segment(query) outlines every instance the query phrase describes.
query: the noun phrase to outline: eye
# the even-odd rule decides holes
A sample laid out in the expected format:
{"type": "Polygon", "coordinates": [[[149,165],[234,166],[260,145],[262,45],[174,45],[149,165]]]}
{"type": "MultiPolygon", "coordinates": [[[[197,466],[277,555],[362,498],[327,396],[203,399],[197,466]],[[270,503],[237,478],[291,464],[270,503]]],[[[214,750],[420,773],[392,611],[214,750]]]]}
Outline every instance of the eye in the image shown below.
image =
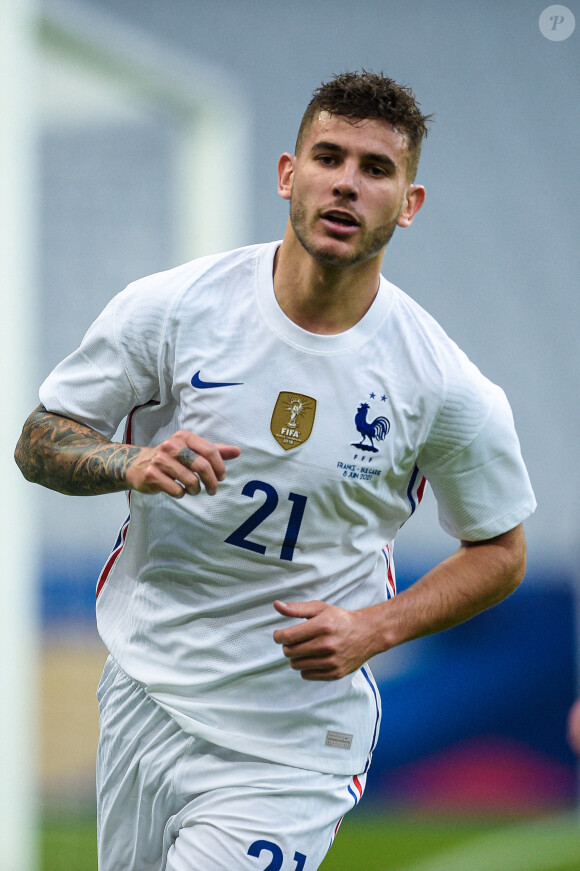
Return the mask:
{"type": "Polygon", "coordinates": [[[385,167],[377,165],[370,165],[367,167],[367,171],[371,176],[379,178],[383,177],[387,177],[389,174],[385,168],[385,167]]]}
{"type": "Polygon", "coordinates": [[[336,156],[329,154],[320,154],[315,157],[316,161],[321,163],[324,166],[329,166],[329,167],[334,165],[336,161],[336,156]]]}

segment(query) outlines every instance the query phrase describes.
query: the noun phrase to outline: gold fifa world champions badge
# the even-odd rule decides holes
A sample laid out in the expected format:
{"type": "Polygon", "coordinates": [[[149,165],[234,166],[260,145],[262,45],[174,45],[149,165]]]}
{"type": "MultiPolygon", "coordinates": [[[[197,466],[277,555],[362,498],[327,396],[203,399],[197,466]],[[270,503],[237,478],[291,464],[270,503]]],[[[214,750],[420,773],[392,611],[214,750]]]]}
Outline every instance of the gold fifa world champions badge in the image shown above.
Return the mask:
{"type": "Polygon", "coordinates": [[[289,450],[302,444],[311,436],[316,410],[316,400],[310,397],[301,394],[284,391],[279,394],[271,419],[271,431],[278,444],[285,450],[289,450]]]}

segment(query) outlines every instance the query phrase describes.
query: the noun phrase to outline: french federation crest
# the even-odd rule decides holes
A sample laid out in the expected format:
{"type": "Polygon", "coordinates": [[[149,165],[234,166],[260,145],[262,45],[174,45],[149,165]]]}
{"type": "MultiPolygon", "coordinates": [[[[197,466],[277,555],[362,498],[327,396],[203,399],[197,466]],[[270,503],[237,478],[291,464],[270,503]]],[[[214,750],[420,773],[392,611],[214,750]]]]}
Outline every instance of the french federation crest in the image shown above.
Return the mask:
{"type": "Polygon", "coordinates": [[[359,405],[354,421],[355,426],[362,439],[356,443],[351,445],[367,452],[377,453],[379,449],[374,444],[374,440],[383,441],[390,430],[390,422],[385,416],[379,416],[372,420],[368,420],[368,414],[370,407],[368,403],[364,402],[359,405]]]}
{"type": "Polygon", "coordinates": [[[282,391],[279,395],[271,418],[271,431],[274,438],[284,450],[290,450],[306,442],[311,435],[316,411],[316,400],[311,397],[292,392],[282,391]]]}

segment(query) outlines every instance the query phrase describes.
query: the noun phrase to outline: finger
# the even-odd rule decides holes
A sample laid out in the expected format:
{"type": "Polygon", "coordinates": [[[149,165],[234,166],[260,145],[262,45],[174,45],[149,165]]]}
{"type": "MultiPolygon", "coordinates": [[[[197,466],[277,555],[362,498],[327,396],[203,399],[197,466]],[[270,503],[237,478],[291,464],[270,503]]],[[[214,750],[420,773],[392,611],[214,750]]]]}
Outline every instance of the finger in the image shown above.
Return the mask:
{"type": "Polygon", "coordinates": [[[339,652],[339,645],[336,639],[331,636],[320,635],[313,632],[309,637],[293,643],[283,643],[283,654],[294,663],[299,663],[301,668],[306,660],[311,660],[315,663],[320,664],[324,659],[328,665],[335,661],[336,657],[339,652]]]}
{"type": "Polygon", "coordinates": [[[164,476],[157,485],[151,485],[147,492],[154,493],[163,492],[175,499],[181,499],[188,492],[179,481],[167,476],[164,476]]]}
{"type": "Polygon", "coordinates": [[[177,461],[184,467],[192,473],[191,475],[186,475],[179,469],[177,473],[177,479],[183,486],[190,495],[197,495],[201,489],[200,481],[193,468],[195,463],[199,456],[188,447],[183,447],[177,455],[177,461]]]}
{"type": "MultiPolygon", "coordinates": [[[[189,431],[181,430],[161,445],[168,466],[165,471],[183,484],[187,491],[193,495],[198,495],[203,484],[209,495],[215,495],[219,481],[225,479],[225,467],[219,446],[189,431]],[[171,466],[174,462],[178,464],[178,472],[174,472],[171,466]],[[187,474],[182,470],[187,469],[187,474]]],[[[239,449],[234,446],[225,445],[221,447],[227,456],[239,454],[239,449]]]]}
{"type": "Polygon", "coordinates": [[[197,474],[209,495],[215,495],[218,483],[223,481],[226,476],[226,469],[224,460],[236,458],[241,452],[240,448],[236,446],[212,443],[191,433],[185,432],[185,438],[186,446],[178,453],[178,460],[183,456],[186,467],[197,474]]]}
{"type": "Polygon", "coordinates": [[[234,459],[240,456],[241,452],[240,447],[236,446],[219,443],[217,443],[216,446],[223,460],[227,460],[234,459]]]}
{"type": "MultiPolygon", "coordinates": [[[[164,450],[160,451],[154,462],[150,477],[155,478],[163,491],[177,498],[183,496],[186,492],[196,496],[200,492],[201,486],[195,465],[200,458],[188,447],[183,447],[173,456],[164,450]]],[[[213,485],[217,488],[217,480],[214,479],[213,485]]]]}
{"type": "Polygon", "coordinates": [[[224,479],[226,471],[225,460],[233,459],[240,455],[241,449],[237,446],[220,443],[214,443],[207,440],[188,431],[177,434],[182,436],[186,446],[200,456],[205,458],[211,466],[219,481],[224,479]]]}
{"type": "Polygon", "coordinates": [[[281,614],[285,616],[300,618],[310,618],[316,616],[328,607],[326,603],[315,600],[306,602],[285,602],[277,600],[273,603],[276,610],[281,614]]]}
{"type": "Polygon", "coordinates": [[[141,464],[135,464],[137,468],[137,477],[131,481],[133,488],[145,493],[156,493],[163,492],[175,498],[181,498],[186,494],[185,485],[192,484],[195,476],[188,472],[185,467],[174,460],[167,460],[158,450],[154,450],[152,457],[141,464]],[[188,478],[189,480],[179,480],[188,478]]]}
{"type": "Polygon", "coordinates": [[[298,660],[292,660],[290,663],[292,669],[300,672],[301,677],[306,680],[335,680],[342,676],[337,666],[332,663],[325,663],[314,658],[305,658],[298,660]]]}
{"type": "MultiPolygon", "coordinates": [[[[311,641],[316,637],[316,633],[306,621],[301,623],[284,629],[274,630],[273,637],[274,641],[279,644],[294,651],[298,645],[302,645],[311,641]]],[[[289,654],[285,650],[285,656],[289,654]]]]}
{"type": "Polygon", "coordinates": [[[187,468],[191,469],[194,463],[197,458],[197,453],[190,449],[190,448],[186,446],[181,449],[177,455],[177,460],[187,468]]]}
{"type": "Polygon", "coordinates": [[[198,486],[197,491],[199,493],[202,483],[208,494],[214,496],[217,492],[219,479],[209,459],[203,456],[197,456],[191,468],[197,477],[198,486]]]}
{"type": "Polygon", "coordinates": [[[276,600],[274,604],[275,609],[281,614],[288,617],[303,618],[301,622],[287,628],[274,630],[273,638],[276,643],[291,646],[309,641],[318,634],[315,628],[309,620],[319,615],[326,607],[324,603],[318,601],[297,603],[286,603],[276,600]]]}
{"type": "Polygon", "coordinates": [[[209,495],[216,495],[218,482],[225,476],[225,467],[220,454],[215,445],[186,432],[183,439],[185,445],[180,438],[181,445],[173,458],[179,465],[177,473],[173,472],[173,477],[182,483],[189,494],[196,495],[200,492],[203,485],[209,495]]]}
{"type": "Polygon", "coordinates": [[[289,660],[291,667],[295,670],[313,669],[322,670],[327,670],[332,667],[332,663],[323,653],[319,654],[315,651],[308,650],[301,654],[293,652],[285,654],[289,660]]]}

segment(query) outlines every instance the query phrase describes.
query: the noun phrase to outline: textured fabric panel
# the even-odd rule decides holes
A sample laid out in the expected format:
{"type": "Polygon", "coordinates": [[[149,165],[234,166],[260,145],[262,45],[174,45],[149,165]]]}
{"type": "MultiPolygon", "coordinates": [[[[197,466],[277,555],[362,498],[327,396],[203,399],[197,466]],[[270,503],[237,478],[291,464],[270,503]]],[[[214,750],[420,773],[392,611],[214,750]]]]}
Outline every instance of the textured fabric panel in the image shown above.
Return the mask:
{"type": "Polygon", "coordinates": [[[520,459],[520,448],[510,408],[504,393],[499,387],[491,387],[486,391],[490,404],[488,413],[482,424],[477,414],[459,417],[464,423],[463,430],[453,431],[449,411],[444,426],[438,425],[438,435],[449,433],[447,453],[439,457],[431,444],[422,451],[420,462],[437,499],[439,521],[443,529],[457,539],[474,540],[490,538],[512,529],[533,511],[536,505],[529,479],[520,459]],[[461,448],[461,441],[474,433],[469,426],[478,423],[473,428],[477,434],[461,448]]]}

